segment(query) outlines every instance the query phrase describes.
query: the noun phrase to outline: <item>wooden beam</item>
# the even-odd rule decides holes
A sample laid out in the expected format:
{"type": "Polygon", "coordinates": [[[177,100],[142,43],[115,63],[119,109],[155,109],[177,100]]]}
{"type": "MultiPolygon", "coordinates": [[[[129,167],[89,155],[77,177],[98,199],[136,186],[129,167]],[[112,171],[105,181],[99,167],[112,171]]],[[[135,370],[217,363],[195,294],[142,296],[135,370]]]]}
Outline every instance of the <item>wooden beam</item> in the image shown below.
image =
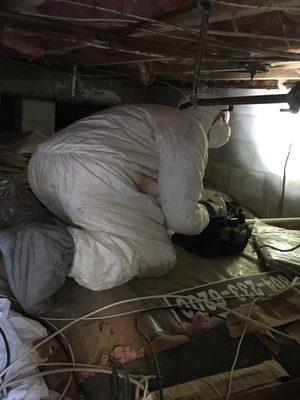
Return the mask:
{"type": "Polygon", "coordinates": [[[29,31],[58,33],[82,41],[87,41],[92,45],[98,47],[110,49],[119,52],[155,57],[174,57],[180,59],[195,57],[195,51],[184,48],[176,48],[159,43],[155,43],[133,38],[121,36],[94,28],[81,25],[47,19],[47,18],[38,17],[8,12],[0,12],[0,22],[2,26],[9,26],[15,28],[24,29],[29,31]]]}
{"type": "MultiPolygon", "coordinates": [[[[191,34],[197,34],[197,29],[193,28],[198,25],[201,18],[201,13],[194,4],[183,7],[171,12],[158,16],[156,19],[167,24],[164,26],[159,26],[154,28],[149,22],[134,24],[136,25],[120,31],[135,37],[141,37],[143,33],[139,32],[142,28],[144,31],[144,36],[147,28],[153,29],[158,32],[168,32],[172,31],[171,25],[180,26],[181,28],[185,28],[189,30],[191,34]]],[[[217,22],[221,22],[230,20],[234,17],[236,19],[249,16],[271,12],[271,10],[260,8],[239,8],[214,4],[210,14],[210,24],[217,22]]],[[[295,0],[291,1],[283,1],[265,0],[264,5],[288,7],[291,6],[299,6],[299,1],[295,0]]]]}
{"type": "MultiPolygon", "coordinates": [[[[297,68],[293,69],[275,68],[265,73],[258,73],[254,76],[254,80],[291,80],[300,81],[300,69],[297,68]]],[[[233,80],[251,80],[250,72],[234,70],[230,71],[223,70],[221,71],[202,71],[201,80],[220,80],[224,81],[233,80]]],[[[161,73],[155,69],[156,74],[161,80],[182,81],[186,82],[187,81],[192,82],[193,76],[193,72],[191,69],[190,71],[172,72],[161,73]]]]}
{"type": "MultiPolygon", "coordinates": [[[[213,5],[210,17],[210,23],[221,22],[230,20],[234,17],[235,19],[243,17],[255,15],[260,14],[264,14],[270,12],[266,9],[261,9],[239,8],[221,5],[213,4],[213,5]]],[[[186,12],[178,13],[177,15],[169,16],[165,13],[165,18],[161,15],[160,20],[170,23],[182,26],[187,28],[193,26],[197,25],[199,21],[199,12],[197,15],[197,11],[192,9],[186,12]]],[[[299,6],[299,0],[264,0],[264,6],[284,6],[288,7],[299,6]]],[[[239,2],[239,0],[235,0],[235,2],[239,2]]]]}
{"type": "Polygon", "coordinates": [[[214,36],[223,36],[227,37],[244,38],[255,39],[262,40],[281,41],[286,43],[286,41],[293,42],[300,42],[300,37],[286,37],[269,35],[265,35],[257,34],[247,32],[243,32],[237,31],[239,32],[228,31],[212,30],[208,30],[208,34],[214,36]]]}

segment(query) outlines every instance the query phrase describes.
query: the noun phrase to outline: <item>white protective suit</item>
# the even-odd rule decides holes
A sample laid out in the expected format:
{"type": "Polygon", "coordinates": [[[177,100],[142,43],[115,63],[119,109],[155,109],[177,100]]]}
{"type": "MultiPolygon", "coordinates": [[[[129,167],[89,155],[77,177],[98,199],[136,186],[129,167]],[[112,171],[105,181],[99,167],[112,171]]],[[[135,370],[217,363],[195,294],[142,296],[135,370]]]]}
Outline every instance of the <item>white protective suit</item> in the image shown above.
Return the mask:
{"type": "MultiPolygon", "coordinates": [[[[159,105],[126,105],[110,108],[76,122],[56,134],[40,145],[29,164],[29,182],[34,193],[51,211],[70,225],[69,230],[75,241],[75,251],[73,265],[70,275],[80,284],[94,290],[102,290],[125,283],[135,276],[155,277],[165,274],[176,264],[176,253],[167,233],[167,228],[179,233],[192,234],[200,233],[208,224],[209,216],[205,206],[198,204],[203,188],[202,182],[207,161],[208,151],[207,136],[198,120],[186,111],[159,105]]],[[[209,127],[218,112],[211,115],[209,127]]]]}

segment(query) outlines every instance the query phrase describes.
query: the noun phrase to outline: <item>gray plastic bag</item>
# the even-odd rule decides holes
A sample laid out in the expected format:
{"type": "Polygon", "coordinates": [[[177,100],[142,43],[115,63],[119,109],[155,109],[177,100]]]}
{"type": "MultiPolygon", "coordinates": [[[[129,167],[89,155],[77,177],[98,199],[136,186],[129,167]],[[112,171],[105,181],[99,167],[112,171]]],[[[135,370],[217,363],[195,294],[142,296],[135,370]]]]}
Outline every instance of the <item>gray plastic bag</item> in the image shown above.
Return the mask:
{"type": "Polygon", "coordinates": [[[30,223],[25,224],[20,224],[8,229],[0,231],[0,251],[1,251],[7,279],[12,291],[19,302],[26,312],[30,314],[35,314],[42,313],[50,309],[52,305],[51,297],[64,283],[72,265],[74,249],[74,241],[71,235],[64,226],[57,226],[40,223],[30,223]]]}

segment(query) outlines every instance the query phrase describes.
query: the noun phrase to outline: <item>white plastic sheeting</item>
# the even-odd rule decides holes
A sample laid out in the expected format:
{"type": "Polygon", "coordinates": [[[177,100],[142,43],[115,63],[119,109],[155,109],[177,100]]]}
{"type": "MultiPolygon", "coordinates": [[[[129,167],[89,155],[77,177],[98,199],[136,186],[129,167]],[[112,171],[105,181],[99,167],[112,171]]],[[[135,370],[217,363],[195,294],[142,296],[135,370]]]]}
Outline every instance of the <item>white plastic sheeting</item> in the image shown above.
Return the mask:
{"type": "MultiPolygon", "coordinates": [[[[10,350],[11,364],[30,349],[35,341],[47,336],[47,331],[37,322],[26,318],[15,312],[10,309],[10,301],[6,299],[0,299],[0,325],[4,332],[7,338],[10,350]]],[[[11,389],[4,395],[3,400],[37,400],[46,399],[49,394],[47,386],[42,378],[28,378],[11,389]]],[[[37,372],[35,368],[36,363],[41,362],[41,358],[35,350],[29,354],[21,358],[6,372],[4,382],[17,373],[22,376],[25,371],[30,370],[23,376],[37,372]]],[[[3,338],[0,337],[0,371],[6,367],[7,359],[7,354],[3,338]]]]}
{"type": "Polygon", "coordinates": [[[198,234],[208,225],[209,217],[206,208],[198,203],[203,190],[202,182],[207,161],[208,144],[206,135],[199,121],[187,112],[164,106],[154,105],[128,105],[108,109],[74,123],[40,145],[29,165],[29,181],[32,189],[39,199],[55,214],[68,223],[76,245],[73,265],[70,275],[79,283],[93,290],[103,290],[122,284],[137,275],[151,277],[165,274],[176,264],[176,254],[167,233],[167,228],[180,233],[198,234]]]}

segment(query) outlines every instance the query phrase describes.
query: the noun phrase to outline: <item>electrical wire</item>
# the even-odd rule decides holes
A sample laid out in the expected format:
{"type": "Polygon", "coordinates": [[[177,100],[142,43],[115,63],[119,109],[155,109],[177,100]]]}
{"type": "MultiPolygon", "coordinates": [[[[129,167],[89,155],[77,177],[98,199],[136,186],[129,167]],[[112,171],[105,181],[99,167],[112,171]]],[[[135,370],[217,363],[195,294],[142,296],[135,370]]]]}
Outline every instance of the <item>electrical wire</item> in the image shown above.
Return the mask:
{"type": "MultiPolygon", "coordinates": [[[[240,351],[243,340],[246,334],[247,329],[248,325],[248,321],[246,321],[245,324],[242,334],[239,341],[234,359],[229,375],[228,385],[227,392],[225,400],[229,400],[231,393],[232,387],[232,383],[233,375],[236,365],[240,351]]],[[[256,302],[262,298],[258,297],[251,303],[247,317],[250,318],[253,308],[256,302]]]]}
{"type": "MultiPolygon", "coordinates": [[[[87,394],[77,377],[75,373],[71,373],[63,391],[62,392],[59,397],[59,400],[62,400],[66,394],[71,384],[73,377],[76,384],[78,394],[81,400],[89,400],[87,394]]],[[[55,337],[58,344],[69,362],[71,362],[74,367],[76,363],[73,350],[71,345],[69,342],[67,349],[60,339],[60,335],[67,344],[67,339],[63,332],[59,335],[55,337]],[[68,347],[68,352],[67,350],[68,347]],[[69,355],[68,353],[69,350],[69,355]]],[[[33,318],[35,319],[48,330],[52,333],[57,331],[59,329],[50,321],[41,320],[41,318],[33,318]]]]}
{"type": "Polygon", "coordinates": [[[165,399],[163,391],[162,378],[160,369],[159,365],[154,348],[153,347],[151,341],[147,335],[140,329],[139,324],[139,313],[136,317],[136,328],[138,332],[139,332],[146,342],[150,350],[152,358],[153,359],[156,371],[156,378],[159,394],[159,400],[163,400],[165,399]]]}
{"type": "MultiPolygon", "coordinates": [[[[168,305],[164,306],[157,306],[132,310],[114,314],[94,317],[87,317],[83,318],[83,321],[94,321],[119,317],[126,316],[134,314],[141,312],[153,311],[176,308],[190,310],[194,310],[194,308],[180,306],[178,305],[168,305]]],[[[57,317],[52,317],[39,317],[40,319],[48,321],[75,321],[78,317],[69,318],[57,317]]],[[[238,296],[234,295],[230,296],[220,296],[216,301],[224,299],[249,298],[258,297],[258,295],[246,295],[245,294],[238,296]]],[[[161,295],[161,298],[170,297],[170,294],[161,295]]],[[[265,295],[266,299],[269,295],[265,295]]],[[[215,299],[211,299],[212,302],[215,299]]]]}
{"type": "Polygon", "coordinates": [[[300,248],[300,244],[299,244],[292,248],[286,249],[281,249],[274,246],[265,244],[266,245],[263,245],[259,246],[259,250],[260,249],[267,247],[277,251],[284,252],[290,252],[294,251],[299,248],[300,248]]]}
{"type": "MultiPolygon", "coordinates": [[[[119,368],[121,368],[124,372],[125,378],[126,376],[125,385],[125,390],[124,388],[125,394],[125,398],[126,400],[130,400],[131,398],[131,393],[130,378],[129,380],[130,375],[127,368],[125,364],[119,363],[118,364],[119,368]]],[[[148,391],[148,388],[147,389],[148,391]]]]}
{"type": "MultiPolygon", "coordinates": [[[[92,365],[82,364],[76,364],[73,351],[71,346],[69,343],[69,348],[70,356],[72,364],[70,363],[61,363],[57,362],[51,363],[40,363],[37,365],[45,367],[63,365],[83,366],[92,367],[92,365]]],[[[79,390],[79,394],[81,398],[86,399],[87,395],[85,391],[76,377],[77,374],[71,373],[70,377],[63,392],[61,394],[59,399],[62,399],[66,393],[70,385],[72,376],[74,376],[74,379],[79,390]]],[[[140,315],[146,312],[157,310],[180,309],[180,310],[197,311],[191,307],[180,306],[178,305],[171,305],[169,306],[162,306],[154,307],[150,309],[145,309],[141,310],[140,315]]],[[[160,376],[160,372],[158,364],[154,350],[150,341],[143,332],[139,330],[137,324],[137,329],[143,336],[150,348],[152,355],[153,359],[156,360],[155,362],[159,377],[160,376]]],[[[122,364],[118,364],[122,368],[126,377],[127,383],[125,390],[128,400],[130,397],[130,387],[128,379],[129,375],[126,366],[122,364]]],[[[65,355],[69,359],[66,349],[58,336],[56,338],[65,355]]],[[[47,322],[56,332],[58,329],[54,324],[49,321],[47,322]]],[[[225,317],[209,312],[210,315],[220,318],[225,320],[225,317]]],[[[20,374],[17,373],[11,376],[9,380],[15,379],[20,374]]],[[[21,372],[29,372],[36,367],[36,364],[26,371],[21,372]]],[[[62,333],[59,335],[65,340],[67,340],[66,336],[62,333]]],[[[41,323],[40,318],[33,318],[36,320],[41,323]]],[[[45,328],[51,331],[47,325],[45,323],[45,328]]],[[[161,377],[160,380],[161,383],[161,377]]]]}
{"type": "MultiPolygon", "coordinates": [[[[71,373],[65,387],[59,397],[59,400],[62,400],[66,394],[71,384],[73,378],[73,376],[76,383],[78,390],[79,388],[80,395],[83,394],[85,399],[86,397],[82,392],[82,390],[76,377],[74,373],[71,373]]],[[[68,361],[69,361],[69,356],[63,344],[60,340],[59,335],[55,337],[55,338],[60,347],[64,353],[68,361]]],[[[69,350],[71,357],[72,365],[75,366],[75,359],[73,351],[69,343],[69,350]]],[[[53,328],[55,333],[57,331],[57,327],[49,321],[46,322],[53,328]]],[[[61,333],[61,337],[65,340],[66,340],[65,334],[61,333]]],[[[51,333],[51,328],[50,330],[49,327],[47,328],[51,333]]],[[[52,332],[53,334],[53,329],[52,332]]]]}
{"type": "MultiPolygon", "coordinates": [[[[83,366],[86,364],[76,364],[76,367],[71,367],[61,368],[53,370],[40,372],[17,379],[11,380],[11,379],[3,384],[3,388],[9,388],[13,386],[17,385],[23,382],[24,380],[37,378],[51,375],[56,374],[70,372],[89,372],[105,374],[112,374],[112,369],[102,367],[94,366],[83,366]]],[[[132,383],[140,389],[144,390],[145,388],[138,380],[131,376],[129,378],[131,383],[132,383]]],[[[123,372],[117,371],[118,376],[126,379],[123,372]]],[[[52,366],[52,364],[57,364],[64,365],[67,363],[50,363],[49,366],[52,366]]]]}
{"type": "MultiPolygon", "coordinates": [[[[89,400],[87,394],[74,373],[71,373],[63,391],[59,396],[59,400],[63,399],[69,388],[73,377],[77,387],[78,394],[82,400],[89,400]]],[[[62,333],[54,338],[70,363],[71,362],[74,367],[76,363],[73,350],[71,345],[69,342],[67,349],[60,339],[60,335],[67,343],[67,337],[62,333]],[[68,352],[67,350],[68,347],[68,352]]],[[[57,331],[59,329],[50,321],[41,320],[41,318],[30,315],[26,313],[23,313],[24,317],[33,319],[38,322],[48,331],[52,333],[57,331]]],[[[16,378],[19,374],[18,372],[9,378],[12,379],[16,378]]],[[[48,366],[51,364],[49,363],[38,364],[44,366],[48,366]]],[[[27,370],[30,372],[34,366],[27,370]]],[[[22,373],[24,372],[22,369],[22,373]]],[[[53,364],[56,365],[56,363],[53,364]]]]}
{"type": "Polygon", "coordinates": [[[285,161],[283,171],[282,182],[282,186],[281,197],[279,202],[278,211],[278,216],[282,218],[284,200],[285,196],[286,181],[286,177],[287,167],[291,152],[292,148],[292,141],[289,145],[289,147],[285,161]]]}
{"type": "MultiPolygon", "coordinates": [[[[174,305],[157,306],[148,308],[143,308],[129,311],[117,314],[88,318],[86,318],[82,321],[96,321],[105,319],[109,319],[119,317],[145,312],[149,312],[153,311],[164,310],[177,309],[189,311],[198,311],[191,307],[186,306],[182,306],[174,304],[174,305]]],[[[58,320],[59,321],[73,321],[77,319],[75,318],[58,318],[44,317],[40,319],[42,319],[49,322],[50,321],[54,320],[54,321],[58,320]]],[[[253,297],[258,297],[255,295],[250,296],[242,295],[240,296],[233,296],[223,297],[219,299],[219,300],[227,298],[239,298],[248,297],[252,298],[253,297]]],[[[209,314],[222,319],[224,318],[218,314],[215,314],[210,311],[209,314]]]]}
{"type": "Polygon", "coordinates": [[[0,333],[2,337],[5,346],[6,354],[6,364],[5,368],[8,368],[9,364],[10,366],[11,358],[11,354],[8,340],[6,335],[2,327],[0,325],[0,333]]]}
{"type": "MultiPolygon", "coordinates": [[[[0,333],[3,340],[6,352],[6,363],[5,368],[8,368],[10,364],[11,360],[11,354],[8,340],[6,335],[1,326],[0,329],[0,333]]],[[[4,389],[0,389],[0,392],[3,392],[4,395],[8,394],[5,388],[4,389]]],[[[3,381],[5,377],[5,373],[0,381],[1,385],[3,384],[3,381]]]]}
{"type": "MultiPolygon", "coordinates": [[[[145,387],[144,394],[141,400],[147,400],[147,395],[149,384],[149,379],[147,379],[147,377],[140,379],[141,384],[142,383],[145,382],[145,387]]],[[[135,400],[140,400],[139,395],[139,394],[136,390],[136,393],[135,400]]]]}
{"type": "MultiPolygon", "coordinates": [[[[162,378],[158,361],[156,355],[156,354],[150,339],[149,338],[139,327],[139,316],[145,313],[147,313],[151,310],[142,310],[136,317],[136,328],[138,332],[139,332],[146,342],[150,350],[152,358],[154,362],[156,371],[156,375],[157,385],[159,393],[159,398],[160,400],[164,400],[164,395],[163,391],[162,378]]],[[[162,307],[154,307],[154,310],[175,309],[197,311],[190,307],[186,307],[175,305],[170,305],[172,306],[162,307]]],[[[219,318],[224,320],[227,319],[223,316],[215,314],[211,312],[208,314],[219,318]]]]}
{"type": "MultiPolygon", "coordinates": [[[[185,299],[191,303],[191,304],[196,303],[213,304],[212,301],[205,300],[201,299],[192,299],[186,295],[170,295],[158,295],[144,296],[136,298],[128,299],[120,301],[107,305],[83,315],[75,320],[70,322],[56,332],[52,334],[27,351],[21,355],[12,363],[0,373],[1,376],[20,359],[34,351],[49,341],[57,335],[69,328],[75,324],[81,321],[86,317],[89,317],[93,315],[113,307],[138,301],[156,299],[167,298],[165,297],[174,298],[181,298],[185,299]]],[[[229,312],[253,323],[286,338],[296,341],[298,343],[300,342],[300,338],[294,335],[290,335],[282,332],[263,323],[249,318],[238,312],[230,309],[218,303],[218,308],[224,311],[229,312]]]]}
{"type": "MultiPolygon", "coordinates": [[[[22,375],[23,375],[33,371],[31,370],[40,367],[66,367],[81,368],[98,369],[100,368],[105,369],[104,373],[106,373],[105,371],[109,371],[113,371],[113,369],[107,367],[103,368],[96,365],[79,363],[59,362],[37,362],[30,366],[30,368],[25,369],[25,367],[22,371],[22,375]]],[[[15,382],[20,373],[16,373],[8,378],[4,383],[3,386],[4,388],[8,386],[12,383],[15,382]]],[[[134,374],[129,376],[128,371],[124,374],[124,379],[127,379],[126,380],[131,377],[135,378],[134,374]]],[[[150,375],[146,377],[149,378],[154,378],[154,376],[150,376],[150,375]]],[[[124,369],[124,366],[122,366],[122,369],[124,369]]],[[[74,373],[73,369],[71,372],[74,373]]],[[[80,394],[82,397],[82,392],[80,394]]],[[[86,396],[85,393],[83,395],[86,396]]],[[[28,378],[30,378],[29,375],[28,378]]],[[[130,383],[130,378],[129,381],[130,383]]]]}
{"type": "MultiPolygon", "coordinates": [[[[163,306],[159,306],[148,309],[141,310],[139,314],[148,313],[152,311],[169,310],[176,309],[188,311],[192,311],[196,312],[201,310],[195,310],[194,308],[190,307],[177,305],[175,304],[176,305],[163,306]]],[[[215,317],[222,319],[227,319],[223,316],[209,311],[208,314],[215,317]]]]}
{"type": "Polygon", "coordinates": [[[119,379],[117,373],[117,371],[115,367],[112,367],[112,372],[110,376],[111,394],[114,400],[120,400],[120,390],[119,379]]]}
{"type": "MultiPolygon", "coordinates": [[[[30,353],[43,344],[50,340],[58,334],[60,334],[67,328],[80,320],[82,320],[88,315],[92,315],[105,309],[110,308],[114,306],[135,301],[161,298],[169,297],[174,298],[178,298],[178,297],[186,299],[191,303],[202,303],[211,304],[210,301],[197,300],[193,299],[192,301],[188,296],[176,295],[163,295],[165,296],[158,295],[148,296],[138,298],[125,300],[111,304],[91,312],[78,318],[65,326],[50,336],[30,350],[22,355],[18,359],[30,353]]],[[[236,311],[228,309],[228,308],[219,304],[218,307],[223,310],[231,313],[247,321],[249,321],[255,324],[271,331],[279,335],[292,340],[299,342],[300,338],[293,335],[289,335],[253,319],[242,314],[236,311]]],[[[1,385],[0,390],[2,390],[8,386],[7,382],[1,385]]],[[[2,376],[6,371],[6,370],[2,371],[2,376]]],[[[12,365],[17,361],[16,359],[12,365]]],[[[236,295],[231,297],[237,297],[236,295]]],[[[75,369],[71,370],[75,372],[75,369]]],[[[62,372],[66,372],[65,370],[62,372]]],[[[78,366],[78,364],[75,365],[78,366]]]]}
{"type": "Polygon", "coordinates": [[[156,79],[155,78],[154,82],[160,83],[160,84],[171,88],[175,90],[176,90],[182,94],[180,95],[186,96],[186,91],[185,93],[183,89],[182,89],[177,86],[171,84],[167,82],[156,79]]]}

